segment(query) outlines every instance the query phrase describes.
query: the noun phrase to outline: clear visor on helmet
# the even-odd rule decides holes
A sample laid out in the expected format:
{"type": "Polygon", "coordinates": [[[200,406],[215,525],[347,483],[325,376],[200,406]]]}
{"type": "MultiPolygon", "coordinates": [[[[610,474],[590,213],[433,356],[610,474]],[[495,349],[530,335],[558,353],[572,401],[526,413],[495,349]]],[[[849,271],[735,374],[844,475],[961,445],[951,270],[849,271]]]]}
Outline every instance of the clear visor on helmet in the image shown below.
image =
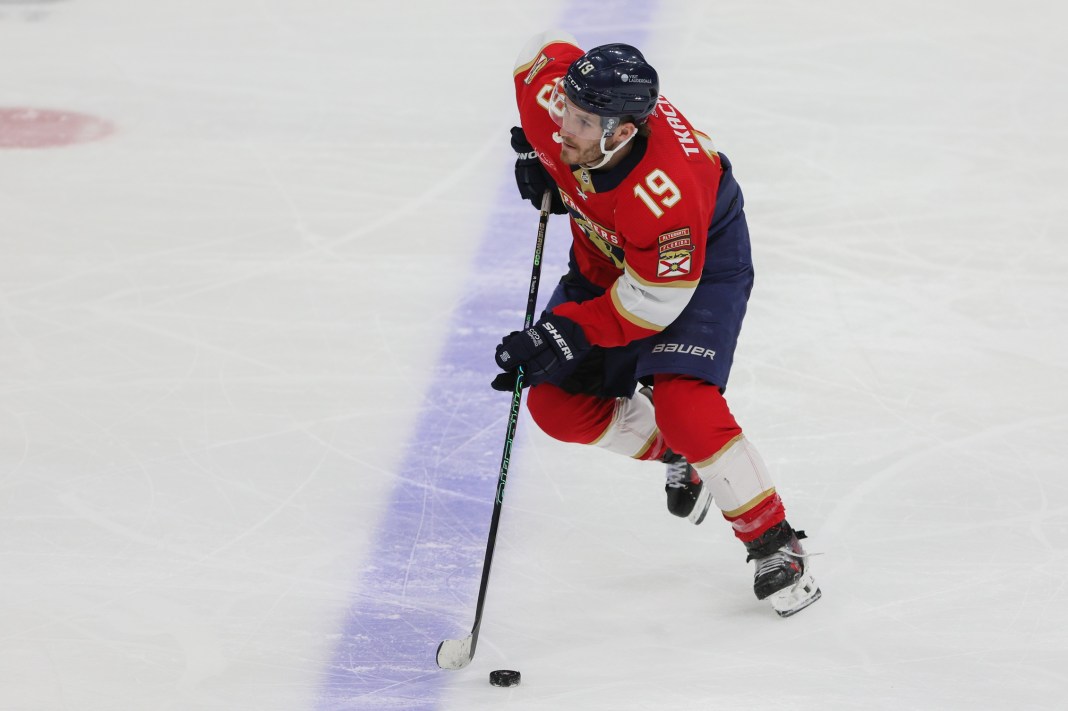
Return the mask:
{"type": "Polygon", "coordinates": [[[563,80],[557,82],[552,92],[549,103],[549,114],[560,128],[568,134],[583,140],[598,140],[606,134],[610,134],[619,125],[619,119],[615,117],[603,117],[580,109],[568,98],[563,88],[563,80]]]}

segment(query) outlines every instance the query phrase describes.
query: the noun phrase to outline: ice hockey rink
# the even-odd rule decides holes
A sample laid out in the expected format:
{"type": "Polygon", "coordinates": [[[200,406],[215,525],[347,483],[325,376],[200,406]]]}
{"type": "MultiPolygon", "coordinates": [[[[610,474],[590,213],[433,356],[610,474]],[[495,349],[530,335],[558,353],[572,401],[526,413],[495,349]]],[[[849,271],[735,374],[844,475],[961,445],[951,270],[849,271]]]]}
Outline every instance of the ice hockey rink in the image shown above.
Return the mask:
{"type": "MultiPolygon", "coordinates": [[[[1068,333],[1068,90],[1067,8],[1056,0],[861,3],[844,0],[453,2],[0,0],[0,711],[701,710],[1063,709],[1068,688],[1068,333]],[[438,643],[471,630],[510,397],[490,390],[493,345],[522,323],[538,214],[515,194],[508,130],[516,120],[510,71],[527,38],[549,26],[569,30],[587,47],[615,40],[637,44],[660,73],[662,91],[731,158],[745,196],[758,276],[727,396],[735,415],[768,461],[794,526],[805,530],[823,600],[788,620],[754,598],[744,550],[716,515],[697,528],[665,512],[662,467],[554,442],[520,417],[478,654],[466,670],[439,671],[433,658],[438,643]],[[520,687],[491,688],[489,671],[521,670],[520,687]]],[[[562,271],[569,239],[563,217],[550,220],[542,302],[562,271]]]]}

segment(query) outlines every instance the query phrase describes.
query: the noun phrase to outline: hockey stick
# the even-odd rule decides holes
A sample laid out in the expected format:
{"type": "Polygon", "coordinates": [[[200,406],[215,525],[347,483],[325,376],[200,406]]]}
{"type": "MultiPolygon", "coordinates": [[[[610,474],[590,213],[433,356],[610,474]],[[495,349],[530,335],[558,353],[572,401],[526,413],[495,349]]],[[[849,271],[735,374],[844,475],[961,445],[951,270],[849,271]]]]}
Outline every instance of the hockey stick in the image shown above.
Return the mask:
{"type": "MultiPolygon", "coordinates": [[[[521,366],[518,370],[507,427],[482,573],[473,626],[470,634],[464,639],[446,639],[439,644],[436,659],[439,668],[455,670],[464,668],[472,661],[478,640],[502,506],[512,446],[521,403],[523,380],[523,370],[521,366]]],[[[542,256],[552,196],[551,191],[546,191],[543,196],[529,291],[523,330],[529,329],[533,323],[540,277],[542,256]]]]}

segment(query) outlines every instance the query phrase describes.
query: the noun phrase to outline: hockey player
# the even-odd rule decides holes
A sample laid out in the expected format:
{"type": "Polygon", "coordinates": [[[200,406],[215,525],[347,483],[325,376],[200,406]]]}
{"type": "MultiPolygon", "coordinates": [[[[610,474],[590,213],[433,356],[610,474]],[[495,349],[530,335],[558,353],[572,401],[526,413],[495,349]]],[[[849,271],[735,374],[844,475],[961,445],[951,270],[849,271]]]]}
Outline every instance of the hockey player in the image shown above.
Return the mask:
{"type": "Polygon", "coordinates": [[[729,162],[659,91],[658,75],[635,47],[612,43],[583,52],[568,33],[553,31],[535,37],[522,52],[515,67],[514,82],[522,127],[512,128],[512,146],[517,151],[516,176],[521,195],[539,207],[544,190],[552,190],[554,214],[569,214],[573,241],[568,273],[561,279],[540,321],[527,331],[510,333],[496,350],[496,361],[503,371],[492,383],[497,390],[513,390],[519,366],[529,387],[528,408],[537,425],[557,440],[594,446],[641,460],[658,460],[667,464],[667,507],[672,514],[701,523],[713,499],[756,564],[754,590],[758,599],[769,599],[779,615],[789,616],[820,598],[799,541],[763,461],[733,417],[723,396],[754,277],[742,196],[729,162]]]}

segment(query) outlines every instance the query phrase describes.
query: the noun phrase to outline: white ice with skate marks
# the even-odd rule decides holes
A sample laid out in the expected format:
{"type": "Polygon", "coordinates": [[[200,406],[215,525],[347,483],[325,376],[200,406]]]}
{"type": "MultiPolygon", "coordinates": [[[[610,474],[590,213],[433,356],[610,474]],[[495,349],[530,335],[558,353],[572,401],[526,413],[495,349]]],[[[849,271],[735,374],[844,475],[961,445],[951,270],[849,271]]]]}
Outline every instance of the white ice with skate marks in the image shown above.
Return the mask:
{"type": "Polygon", "coordinates": [[[659,29],[654,49],[671,57],[660,71],[674,82],[670,97],[731,157],[746,197],[758,276],[727,399],[766,460],[794,525],[807,531],[806,549],[824,598],[792,618],[781,619],[752,596],[750,566],[725,524],[711,516],[697,529],[664,513],[658,468],[550,442],[528,426],[514,459],[512,483],[479,654],[448,708],[585,709],[710,708],[768,709],[1058,709],[1068,681],[1068,585],[1068,487],[1063,476],[1067,419],[1059,393],[1065,383],[1066,253],[1058,244],[1068,216],[1059,197],[1068,186],[1063,164],[1068,98],[1056,89],[1068,52],[1043,25],[1066,11],[1047,8],[1046,18],[989,3],[893,6],[868,14],[846,3],[792,9],[775,2],[772,6],[690,7],[677,26],[659,29]],[[521,690],[491,689],[483,679],[488,670],[505,667],[523,671],[521,690]]]}
{"type": "MultiPolygon", "coordinates": [[[[474,253],[492,181],[509,179],[510,63],[530,33],[560,23],[557,6],[473,2],[311,6],[294,1],[173,4],[69,2],[2,7],[0,29],[4,108],[38,107],[97,116],[116,127],[108,139],[62,149],[0,150],[0,394],[1,709],[313,709],[394,484],[425,485],[421,473],[395,471],[412,422],[429,406],[462,423],[468,403],[437,401],[426,371],[469,279],[500,279],[501,305],[521,315],[527,274],[497,274],[474,253]],[[460,101],[456,82],[428,80],[442,65],[464,77],[460,101]]],[[[753,597],[744,551],[714,515],[697,528],[665,513],[660,468],[550,441],[521,421],[476,660],[460,672],[417,672],[365,702],[402,709],[425,674],[446,674],[439,709],[492,709],[1059,709],[1068,683],[1068,485],[1065,480],[1066,188],[1065,9],[1057,3],[770,3],[663,2],[657,20],[636,29],[608,3],[567,29],[577,36],[641,29],[673,102],[731,158],[746,197],[758,276],[728,394],[732,408],[767,461],[792,523],[805,530],[823,600],[787,620],[753,597]],[[498,667],[522,671],[521,687],[496,689],[486,679],[498,667]]],[[[474,592],[406,590],[405,604],[459,620],[454,635],[467,635],[474,592]]],[[[421,520],[477,542],[489,521],[421,520]]],[[[566,235],[553,231],[544,288],[554,283],[566,235]]],[[[500,235],[527,251],[537,219],[531,208],[529,233],[500,235]]],[[[381,671],[353,658],[352,675],[381,671]]]]}

